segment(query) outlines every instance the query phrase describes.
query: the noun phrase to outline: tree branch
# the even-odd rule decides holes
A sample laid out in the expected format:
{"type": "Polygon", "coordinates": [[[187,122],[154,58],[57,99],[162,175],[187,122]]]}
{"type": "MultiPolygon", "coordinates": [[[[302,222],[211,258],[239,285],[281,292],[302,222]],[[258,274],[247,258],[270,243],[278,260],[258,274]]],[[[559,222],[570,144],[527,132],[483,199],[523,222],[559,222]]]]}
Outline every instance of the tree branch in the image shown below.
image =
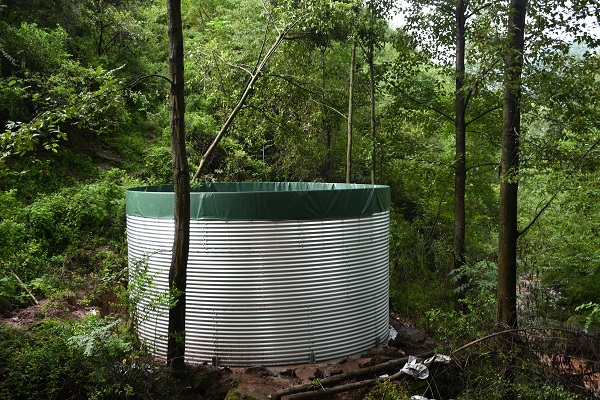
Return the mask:
{"type": "Polygon", "coordinates": [[[36,305],[39,305],[39,302],[28,288],[22,281],[16,273],[11,269],[9,269],[10,271],[18,282],[23,288],[31,298],[32,298],[36,305]]]}
{"type": "Polygon", "coordinates": [[[470,120],[465,123],[466,125],[467,126],[481,118],[490,113],[494,111],[502,108],[502,105],[497,105],[487,110],[470,120]]]}
{"type": "Polygon", "coordinates": [[[498,163],[483,163],[479,164],[476,164],[466,168],[466,171],[480,167],[487,166],[498,166],[498,163]]]}
{"type": "MultiPolygon", "coordinates": [[[[408,357],[404,357],[399,359],[361,369],[344,374],[332,376],[328,378],[321,379],[320,382],[321,387],[332,386],[345,381],[356,378],[369,375],[374,375],[400,367],[401,369],[408,360],[408,357]]],[[[316,387],[312,384],[306,384],[304,385],[294,386],[288,389],[276,393],[273,397],[273,399],[278,400],[285,396],[289,399],[308,398],[313,398],[311,397],[291,397],[291,395],[297,394],[318,393],[324,395],[326,395],[323,390],[320,391],[306,392],[316,387]]],[[[434,355],[434,351],[430,351],[415,356],[418,358],[426,359],[434,355]]]]}
{"type": "Polygon", "coordinates": [[[156,74],[149,74],[151,75],[146,75],[139,77],[130,83],[125,86],[125,88],[131,89],[135,86],[140,82],[145,79],[153,77],[157,77],[166,80],[169,84],[173,84],[173,83],[169,78],[162,75],[156,74]]]}
{"type": "Polygon", "coordinates": [[[490,2],[490,3],[485,4],[477,8],[467,15],[466,14],[465,20],[469,20],[468,19],[482,10],[489,7],[495,3],[490,2]]]}
{"type": "MultiPolygon", "coordinates": [[[[318,96],[318,94],[304,87],[298,83],[287,77],[283,75],[277,74],[269,74],[269,76],[277,77],[284,80],[294,86],[314,96],[318,96]]],[[[341,116],[345,119],[349,118],[340,111],[334,107],[328,104],[316,100],[311,97],[309,100],[317,104],[328,108],[341,116]]]]}
{"type": "MultiPolygon", "coordinates": [[[[259,64],[264,50],[266,45],[268,32],[269,31],[268,24],[265,27],[264,35],[263,36],[263,40],[261,44],[261,48],[259,52],[253,72],[256,72],[256,69],[259,64]]],[[[271,18],[271,14],[269,14],[269,18],[271,22],[279,34],[279,30],[276,25],[271,18]]],[[[266,12],[267,10],[266,6],[263,0],[262,2],[263,6],[265,9],[266,12]]]]}
{"type": "MultiPolygon", "coordinates": [[[[425,103],[418,100],[409,95],[407,92],[395,85],[393,85],[395,88],[401,92],[401,94],[416,104],[439,114],[444,117],[450,121],[454,122],[456,120],[451,116],[449,115],[444,112],[426,104],[425,103]]],[[[397,97],[401,95],[396,96],[397,97]]]]}
{"type": "Polygon", "coordinates": [[[217,135],[207,150],[202,157],[197,170],[192,179],[192,181],[196,181],[200,176],[207,160],[212,154],[216,147],[231,125],[236,116],[242,108],[245,102],[250,95],[252,90],[251,89],[260,76],[262,70],[266,64],[282,42],[286,35],[300,21],[297,20],[280,33],[275,41],[264,56],[251,75],[246,84],[242,94],[238,102],[225,122],[217,135]]]}
{"type": "MultiPolygon", "coordinates": [[[[479,73],[477,78],[468,90],[467,95],[465,102],[465,111],[466,111],[468,104],[470,100],[474,95],[474,93],[479,82],[482,82],[485,78],[501,60],[502,59],[498,58],[489,66],[485,68],[479,73]]],[[[488,113],[496,109],[500,108],[500,105],[495,108],[491,109],[476,117],[465,123],[466,126],[484,116],[488,113]]]]}
{"type": "Polygon", "coordinates": [[[436,215],[426,236],[425,237],[425,243],[429,243],[429,238],[432,237],[434,232],[441,213],[441,209],[445,195],[445,192],[443,191],[438,203],[436,215]]]}

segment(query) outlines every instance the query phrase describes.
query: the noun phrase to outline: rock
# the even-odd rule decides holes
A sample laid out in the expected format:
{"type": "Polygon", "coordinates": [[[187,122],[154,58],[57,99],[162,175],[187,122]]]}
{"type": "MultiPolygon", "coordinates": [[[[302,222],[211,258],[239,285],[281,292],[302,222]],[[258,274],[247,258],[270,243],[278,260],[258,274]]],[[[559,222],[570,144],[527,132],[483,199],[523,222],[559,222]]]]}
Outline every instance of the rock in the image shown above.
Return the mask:
{"type": "Polygon", "coordinates": [[[353,360],[349,360],[343,364],[340,365],[340,369],[341,368],[343,373],[347,373],[356,371],[360,369],[359,363],[357,361],[353,360]]]}
{"type": "Polygon", "coordinates": [[[245,369],[245,372],[250,374],[254,374],[262,376],[273,376],[274,374],[273,372],[266,368],[261,366],[253,366],[245,369]]]}
{"type": "Polygon", "coordinates": [[[230,389],[227,393],[226,398],[225,396],[224,400],[240,400],[240,398],[236,392],[235,389],[230,389]]]}
{"type": "Polygon", "coordinates": [[[358,360],[360,367],[363,368],[372,366],[384,363],[389,361],[394,357],[390,357],[385,355],[376,355],[372,357],[359,360],[358,360]],[[365,361],[360,361],[363,360],[365,361]]]}
{"type": "Polygon", "coordinates": [[[340,366],[336,365],[329,365],[323,372],[323,377],[326,378],[331,376],[338,375],[342,374],[343,372],[340,366]]]}
{"type": "Polygon", "coordinates": [[[423,330],[416,329],[409,325],[404,323],[394,316],[391,316],[390,321],[391,326],[397,331],[396,337],[388,342],[388,346],[392,346],[402,350],[409,354],[416,354],[436,348],[436,343],[431,340],[423,330]]]}
{"type": "Polygon", "coordinates": [[[382,354],[385,350],[385,348],[383,347],[377,347],[369,350],[365,355],[366,357],[371,356],[378,355],[382,354]]]}
{"type": "Polygon", "coordinates": [[[295,374],[297,378],[304,382],[309,382],[316,378],[322,377],[322,373],[316,366],[310,365],[304,365],[294,370],[294,374],[295,374]]]}
{"type": "Polygon", "coordinates": [[[387,346],[384,350],[382,354],[383,355],[387,357],[394,358],[400,358],[406,356],[406,354],[403,350],[399,350],[399,349],[393,346],[387,346]]]}
{"type": "Polygon", "coordinates": [[[361,358],[357,360],[357,362],[360,368],[363,368],[368,366],[371,365],[372,359],[373,358],[361,358]]]}

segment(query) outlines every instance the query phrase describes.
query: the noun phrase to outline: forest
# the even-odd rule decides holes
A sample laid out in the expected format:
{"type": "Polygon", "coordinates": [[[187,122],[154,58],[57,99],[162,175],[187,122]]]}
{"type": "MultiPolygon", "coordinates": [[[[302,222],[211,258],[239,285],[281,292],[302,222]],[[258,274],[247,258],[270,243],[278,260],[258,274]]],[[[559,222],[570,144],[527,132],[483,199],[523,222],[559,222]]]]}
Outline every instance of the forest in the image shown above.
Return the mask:
{"type": "Polygon", "coordinates": [[[508,0],[499,2],[483,0],[167,0],[0,0],[0,316],[0,399],[234,399],[226,390],[208,390],[207,372],[196,368],[183,375],[155,359],[135,334],[134,299],[129,290],[125,205],[126,188],[172,183],[177,179],[170,100],[176,81],[183,84],[184,102],[185,161],[192,186],[201,182],[339,182],[389,185],[392,198],[390,237],[390,310],[401,320],[425,332],[442,354],[457,353],[454,363],[438,371],[434,386],[412,381],[384,381],[350,398],[407,399],[416,394],[438,399],[600,399],[600,4],[593,0],[508,0]],[[170,4],[180,3],[183,40],[183,81],[170,75],[170,4]]]}

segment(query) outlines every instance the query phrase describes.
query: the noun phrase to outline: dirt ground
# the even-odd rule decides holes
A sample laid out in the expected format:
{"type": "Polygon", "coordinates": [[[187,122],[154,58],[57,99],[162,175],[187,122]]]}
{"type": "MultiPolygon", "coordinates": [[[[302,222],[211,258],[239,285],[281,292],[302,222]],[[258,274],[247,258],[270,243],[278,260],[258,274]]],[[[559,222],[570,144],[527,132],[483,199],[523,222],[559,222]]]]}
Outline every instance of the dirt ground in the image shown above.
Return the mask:
{"type": "MultiPolygon", "coordinates": [[[[203,366],[204,370],[213,368],[215,379],[208,385],[207,392],[213,393],[224,387],[232,388],[227,395],[226,400],[244,399],[275,399],[277,394],[299,385],[313,385],[318,384],[319,380],[339,375],[352,373],[373,366],[386,363],[404,358],[409,355],[417,355],[433,350],[437,344],[430,339],[424,332],[415,328],[392,313],[390,317],[390,324],[398,334],[394,340],[390,340],[389,345],[371,349],[363,353],[326,362],[319,363],[284,366],[264,367],[228,367],[220,368],[208,366],[203,366]]],[[[336,395],[336,399],[349,399],[351,392],[336,395]]],[[[373,378],[372,374],[362,379],[373,378]]]]}

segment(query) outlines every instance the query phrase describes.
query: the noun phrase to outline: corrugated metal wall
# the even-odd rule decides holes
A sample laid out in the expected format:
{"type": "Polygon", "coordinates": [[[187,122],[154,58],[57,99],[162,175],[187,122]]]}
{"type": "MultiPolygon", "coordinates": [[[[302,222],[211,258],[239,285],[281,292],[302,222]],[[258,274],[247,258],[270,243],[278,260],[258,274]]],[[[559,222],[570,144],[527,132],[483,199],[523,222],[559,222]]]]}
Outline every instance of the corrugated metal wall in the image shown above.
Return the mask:
{"type": "MultiPolygon", "coordinates": [[[[186,362],[198,363],[209,361],[216,355],[221,365],[241,366],[254,365],[282,365],[327,360],[354,354],[375,347],[377,340],[385,344],[389,332],[388,309],[388,273],[389,211],[370,216],[335,220],[269,221],[192,220],[187,285],[186,338],[186,362]]],[[[165,357],[168,313],[158,295],[166,291],[174,226],[173,220],[127,216],[131,279],[134,288],[142,286],[141,300],[138,305],[139,334],[148,343],[155,346],[157,355],[165,357]],[[147,260],[147,274],[143,274],[135,260],[147,260]],[[153,278],[155,286],[142,282],[144,277],[153,278]]]]}

